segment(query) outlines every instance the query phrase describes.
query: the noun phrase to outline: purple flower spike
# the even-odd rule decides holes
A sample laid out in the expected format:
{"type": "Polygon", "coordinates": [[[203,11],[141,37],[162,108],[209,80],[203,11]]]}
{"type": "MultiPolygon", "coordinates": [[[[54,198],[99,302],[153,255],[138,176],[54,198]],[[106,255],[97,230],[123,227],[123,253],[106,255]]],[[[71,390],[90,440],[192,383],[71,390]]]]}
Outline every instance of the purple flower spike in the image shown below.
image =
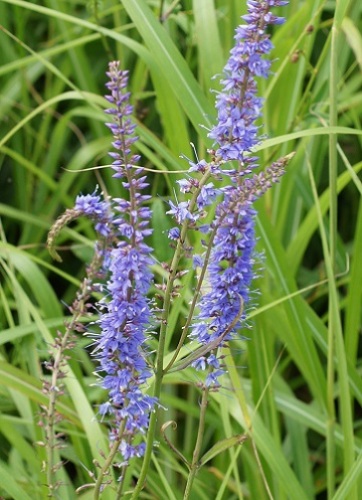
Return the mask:
{"type": "Polygon", "coordinates": [[[123,71],[119,69],[119,61],[114,61],[109,64],[109,70],[106,74],[110,78],[106,86],[110,93],[106,97],[107,101],[115,106],[104,111],[113,118],[112,122],[105,124],[111,131],[114,137],[113,146],[118,152],[111,152],[110,155],[114,160],[112,168],[116,171],[115,177],[123,177],[124,171],[134,167],[140,156],[131,154],[131,146],[138,138],[133,135],[136,127],[129,118],[133,113],[133,106],[129,103],[130,93],[126,91],[128,80],[128,71],[123,71]]]}
{"type": "MultiPolygon", "coordinates": [[[[129,199],[113,199],[113,210],[115,214],[112,220],[114,235],[118,242],[110,253],[108,264],[109,278],[106,284],[107,298],[98,303],[101,314],[98,323],[101,332],[95,336],[95,347],[93,353],[99,364],[97,371],[100,379],[100,384],[108,393],[109,400],[100,406],[99,411],[101,415],[110,417],[111,439],[116,439],[120,425],[124,425],[124,436],[118,449],[126,462],[134,456],[140,457],[144,452],[144,445],[133,445],[133,438],[138,434],[144,434],[147,428],[149,415],[156,403],[155,399],[145,394],[144,390],[151,373],[146,361],[147,353],[145,345],[152,316],[151,306],[147,296],[153,277],[150,270],[152,249],[143,240],[152,233],[150,227],[151,210],[144,204],[151,197],[141,193],[148,185],[140,167],[134,166],[140,156],[131,153],[131,146],[138,139],[132,135],[135,128],[130,119],[133,109],[129,102],[129,94],[126,90],[128,76],[127,72],[119,70],[119,62],[111,62],[109,66],[107,87],[111,93],[105,98],[115,106],[105,111],[114,120],[107,124],[114,137],[113,145],[117,152],[111,152],[116,177],[121,178],[123,186],[129,193],[129,199]]],[[[93,195],[77,200],[77,204],[85,213],[103,213],[103,204],[93,195]]]]}
{"type": "MultiPolygon", "coordinates": [[[[220,345],[232,338],[241,326],[245,316],[245,305],[249,302],[251,282],[254,276],[255,214],[252,203],[266,191],[284,172],[285,159],[275,163],[266,171],[248,178],[256,164],[256,159],[250,155],[251,149],[259,142],[257,120],[261,115],[262,100],[257,95],[256,77],[266,78],[269,74],[271,62],[264,57],[272,50],[272,44],[265,30],[269,24],[279,24],[283,21],[269,12],[271,6],[284,6],[287,2],[279,0],[248,0],[248,14],[242,17],[247,24],[237,28],[235,38],[236,43],[230,53],[230,57],[224,69],[223,90],[216,96],[216,107],[218,111],[218,124],[209,132],[209,137],[215,140],[216,150],[210,168],[210,173],[230,178],[227,186],[222,189],[224,197],[217,207],[215,217],[210,227],[214,234],[213,242],[208,264],[208,282],[198,304],[199,312],[195,322],[192,326],[190,337],[203,346],[220,341],[220,345]],[[232,160],[238,160],[238,168],[225,169],[225,163],[232,160]]],[[[218,379],[223,372],[222,366],[212,353],[192,363],[198,369],[214,368],[207,376],[205,386],[215,388],[219,387],[218,379]]],[[[204,206],[219,193],[208,183],[201,191],[196,202],[199,209],[204,206]]],[[[189,171],[200,171],[200,161],[196,165],[192,164],[189,171]]]]}
{"type": "Polygon", "coordinates": [[[262,99],[256,96],[257,90],[255,79],[257,77],[268,78],[271,62],[263,57],[268,55],[273,47],[266,30],[268,25],[283,23],[284,19],[275,16],[269,12],[271,7],[284,5],[288,2],[280,0],[266,0],[254,1],[250,0],[247,2],[248,8],[248,14],[242,17],[247,24],[237,28],[235,37],[236,43],[230,53],[230,57],[224,69],[223,90],[217,95],[216,102],[218,113],[218,124],[209,132],[209,137],[214,139],[217,147],[216,154],[222,161],[235,160],[243,161],[246,153],[258,143],[257,129],[255,122],[261,115],[262,99]]]}

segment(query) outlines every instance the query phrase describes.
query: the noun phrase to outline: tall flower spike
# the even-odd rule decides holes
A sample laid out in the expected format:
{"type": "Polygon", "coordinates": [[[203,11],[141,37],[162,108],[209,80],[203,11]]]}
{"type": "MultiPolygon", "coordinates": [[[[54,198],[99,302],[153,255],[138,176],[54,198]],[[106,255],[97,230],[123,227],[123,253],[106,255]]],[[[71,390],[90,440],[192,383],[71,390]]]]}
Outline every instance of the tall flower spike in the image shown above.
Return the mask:
{"type": "MultiPolygon", "coordinates": [[[[273,47],[265,30],[269,24],[278,24],[284,21],[269,12],[270,7],[284,5],[288,2],[277,0],[248,0],[248,14],[243,17],[247,24],[237,28],[235,37],[236,43],[230,53],[230,57],[224,69],[223,89],[217,96],[218,124],[209,132],[209,137],[214,139],[216,147],[214,163],[222,165],[227,161],[238,160],[238,168],[227,170],[223,167],[216,171],[230,178],[231,182],[223,190],[224,199],[217,207],[215,218],[210,227],[213,238],[208,267],[208,282],[206,291],[198,302],[199,312],[191,331],[191,338],[196,340],[202,345],[211,345],[220,338],[223,342],[229,340],[241,325],[245,315],[241,307],[248,303],[253,274],[255,239],[255,211],[251,204],[282,176],[284,164],[290,159],[283,159],[271,166],[267,171],[249,178],[244,176],[250,174],[255,164],[255,158],[250,155],[250,151],[259,141],[256,121],[261,115],[262,100],[257,95],[256,77],[268,77],[271,61],[264,59],[273,47]]],[[[218,378],[223,372],[220,362],[213,354],[207,354],[193,363],[197,369],[211,368],[206,380],[206,386],[218,387],[218,378]]]]}
{"type": "Polygon", "coordinates": [[[131,153],[131,145],[138,139],[133,136],[134,126],[129,117],[133,111],[126,88],[128,79],[127,72],[121,71],[118,62],[111,62],[109,66],[107,87],[111,92],[106,98],[114,106],[106,110],[107,114],[113,117],[113,121],[107,124],[114,137],[113,145],[116,151],[110,153],[113,159],[114,177],[122,178],[122,184],[129,194],[129,199],[113,199],[113,209],[116,213],[112,223],[119,241],[110,254],[109,277],[106,285],[108,297],[99,303],[101,314],[98,323],[101,333],[95,336],[95,346],[94,353],[99,363],[98,373],[102,387],[108,391],[109,399],[105,404],[101,405],[99,411],[102,416],[111,415],[111,439],[119,438],[119,428],[123,429],[119,450],[125,462],[134,456],[141,456],[145,450],[143,444],[134,445],[133,439],[138,433],[143,434],[147,428],[149,415],[156,401],[144,392],[145,385],[151,374],[146,362],[145,343],[147,336],[147,326],[150,324],[152,313],[147,294],[152,282],[152,274],[149,267],[152,263],[151,256],[151,248],[143,241],[151,232],[149,225],[151,211],[143,204],[150,198],[140,192],[148,186],[142,174],[142,168],[134,166],[140,157],[131,153]]]}

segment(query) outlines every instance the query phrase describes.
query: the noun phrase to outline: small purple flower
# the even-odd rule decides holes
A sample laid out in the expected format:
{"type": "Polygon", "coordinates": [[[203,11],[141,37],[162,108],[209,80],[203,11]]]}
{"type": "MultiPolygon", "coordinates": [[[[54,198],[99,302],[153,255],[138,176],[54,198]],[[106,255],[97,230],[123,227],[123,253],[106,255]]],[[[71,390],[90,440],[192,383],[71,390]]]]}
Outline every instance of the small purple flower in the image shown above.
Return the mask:
{"type": "Polygon", "coordinates": [[[215,389],[219,387],[220,387],[219,377],[224,374],[224,371],[222,370],[218,370],[209,373],[206,378],[205,385],[206,387],[210,387],[215,389]]]}
{"type": "Polygon", "coordinates": [[[204,260],[203,256],[196,254],[193,257],[193,267],[194,269],[198,267],[202,267],[204,262],[204,260]]]}
{"type": "Polygon", "coordinates": [[[193,187],[192,181],[191,183],[189,179],[182,179],[177,181],[178,185],[179,183],[180,191],[183,193],[190,193],[193,187]]]}
{"type": "Polygon", "coordinates": [[[111,205],[108,201],[102,200],[95,190],[94,194],[82,195],[77,196],[74,209],[83,215],[88,217],[96,222],[95,229],[102,237],[109,237],[111,233],[112,218],[113,214],[112,215],[111,205]]]}
{"type": "Polygon", "coordinates": [[[122,440],[120,447],[120,451],[126,462],[127,461],[131,459],[131,458],[143,456],[145,451],[145,447],[144,443],[140,443],[142,444],[136,446],[132,445],[131,445],[124,440],[122,440]]]}
{"type": "Polygon", "coordinates": [[[169,204],[171,208],[171,209],[165,213],[173,215],[176,220],[179,224],[181,224],[187,219],[188,219],[193,222],[195,222],[197,218],[197,216],[193,214],[189,211],[189,203],[187,202],[181,202],[175,205],[170,199],[169,204]]]}
{"type": "Polygon", "coordinates": [[[200,193],[197,199],[197,205],[199,209],[202,209],[208,205],[212,204],[215,200],[217,196],[221,193],[221,190],[216,188],[215,187],[213,183],[209,183],[201,187],[200,193]]]}
{"type": "Polygon", "coordinates": [[[206,369],[207,365],[205,356],[201,356],[195,360],[191,365],[193,367],[197,370],[201,370],[202,371],[206,369]]]}
{"type": "Polygon", "coordinates": [[[172,240],[178,240],[180,236],[180,229],[177,227],[173,227],[175,228],[171,228],[168,233],[168,237],[172,240]]]}
{"type": "Polygon", "coordinates": [[[201,160],[196,163],[189,161],[190,166],[189,171],[190,173],[196,171],[203,174],[204,173],[205,173],[208,167],[208,165],[206,161],[205,160],[201,160]]]}

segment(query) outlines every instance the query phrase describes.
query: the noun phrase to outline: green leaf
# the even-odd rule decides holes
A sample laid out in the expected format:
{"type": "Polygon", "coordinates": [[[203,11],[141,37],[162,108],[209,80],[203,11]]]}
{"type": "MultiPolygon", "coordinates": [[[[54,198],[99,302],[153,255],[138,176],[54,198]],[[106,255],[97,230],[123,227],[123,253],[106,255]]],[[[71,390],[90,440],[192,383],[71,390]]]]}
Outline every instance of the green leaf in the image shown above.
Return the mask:
{"type": "Polygon", "coordinates": [[[0,255],[2,255],[10,261],[12,266],[21,274],[26,281],[44,315],[47,317],[61,316],[62,312],[59,301],[49,283],[36,264],[22,251],[9,245],[4,245],[0,243],[0,255]]]}
{"type": "Polygon", "coordinates": [[[362,37],[361,33],[358,29],[353,21],[349,17],[344,17],[342,23],[342,30],[344,31],[347,41],[352,49],[356,58],[356,59],[361,71],[362,71],[362,37]]]}
{"type": "Polygon", "coordinates": [[[0,484],[1,484],[0,488],[6,492],[12,500],[33,500],[26,492],[18,483],[14,478],[14,474],[12,468],[8,467],[5,463],[1,461],[0,464],[0,484]]]}
{"type": "MultiPolygon", "coordinates": [[[[18,391],[26,396],[40,405],[46,405],[48,401],[47,396],[42,391],[42,385],[40,381],[34,377],[15,367],[4,361],[0,361],[0,385],[6,388],[11,388],[18,391]]],[[[77,414],[70,406],[62,402],[58,401],[56,405],[58,411],[70,422],[78,427],[81,427],[81,423],[77,414]]]]}
{"type": "Polygon", "coordinates": [[[122,4],[132,19],[138,30],[143,38],[148,49],[153,56],[155,60],[163,78],[167,79],[176,99],[179,101],[185,112],[198,132],[206,140],[206,131],[200,128],[200,123],[210,127],[211,124],[208,117],[214,115],[214,110],[206,98],[194,77],[188,65],[162,25],[158,21],[145,1],[135,2],[132,0],[123,0],[122,4]]]}
{"type": "Polygon", "coordinates": [[[200,462],[201,466],[205,464],[211,460],[219,454],[231,448],[231,447],[240,445],[244,443],[247,439],[247,435],[243,434],[242,435],[234,436],[219,441],[214,445],[201,457],[200,462]]]}
{"type": "Polygon", "coordinates": [[[352,489],[356,487],[361,478],[362,472],[362,450],[357,459],[344,478],[333,497],[333,500],[341,500],[350,499],[349,495],[352,489]]]}

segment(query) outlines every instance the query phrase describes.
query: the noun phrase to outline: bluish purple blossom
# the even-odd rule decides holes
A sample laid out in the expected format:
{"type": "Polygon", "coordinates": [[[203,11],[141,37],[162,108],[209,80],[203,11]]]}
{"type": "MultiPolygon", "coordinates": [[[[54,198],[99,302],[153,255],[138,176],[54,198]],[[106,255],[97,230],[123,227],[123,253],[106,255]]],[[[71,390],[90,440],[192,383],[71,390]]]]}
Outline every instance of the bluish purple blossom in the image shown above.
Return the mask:
{"type": "Polygon", "coordinates": [[[216,95],[216,107],[218,111],[218,124],[209,132],[209,137],[215,140],[216,149],[216,156],[225,161],[234,160],[245,161],[245,154],[258,143],[258,129],[255,122],[261,115],[262,99],[256,95],[257,91],[256,77],[268,78],[271,62],[265,58],[270,52],[273,46],[266,31],[268,25],[281,23],[284,19],[275,16],[269,12],[271,7],[284,5],[288,2],[277,0],[264,0],[256,1],[251,0],[247,1],[248,9],[248,14],[242,17],[247,24],[238,27],[235,36],[235,45],[231,50],[229,59],[224,69],[224,77],[221,82],[223,86],[223,90],[216,95]]]}
{"type": "MultiPolygon", "coordinates": [[[[107,100],[115,106],[105,111],[113,118],[113,122],[107,124],[114,137],[113,146],[117,151],[111,153],[113,160],[114,177],[120,178],[124,187],[129,192],[129,199],[113,198],[113,230],[118,242],[111,252],[109,262],[109,278],[106,284],[107,296],[99,303],[100,317],[98,324],[101,332],[95,338],[94,354],[99,364],[97,371],[101,386],[108,391],[109,400],[98,409],[101,416],[110,415],[111,439],[115,439],[122,423],[125,427],[119,450],[126,462],[134,456],[141,456],[145,450],[143,444],[134,445],[133,440],[135,435],[144,433],[147,428],[149,415],[157,401],[145,393],[146,384],[151,372],[146,361],[147,353],[145,346],[148,329],[152,319],[152,309],[147,295],[153,279],[150,269],[152,262],[151,253],[152,249],[145,243],[145,238],[151,234],[150,223],[151,211],[145,204],[150,196],[141,193],[148,185],[140,167],[135,166],[140,156],[131,153],[131,147],[137,138],[133,136],[135,128],[129,117],[133,111],[126,88],[128,78],[126,72],[119,70],[119,62],[111,62],[109,66],[107,87],[110,91],[107,100]]],[[[92,198],[77,201],[85,210],[90,212],[97,207],[99,211],[103,205],[97,205],[92,198]]]]}
{"type": "Polygon", "coordinates": [[[238,328],[245,317],[244,313],[240,314],[241,304],[241,299],[244,304],[249,301],[250,287],[253,276],[254,252],[255,241],[254,220],[255,211],[250,207],[241,207],[230,198],[227,198],[218,208],[216,216],[217,229],[212,248],[208,268],[209,273],[207,287],[208,291],[204,293],[198,305],[200,311],[190,337],[197,339],[199,343],[206,344],[224,335],[228,328],[239,315],[239,319],[235,323],[233,330],[227,333],[224,340],[229,340],[238,328]]]}
{"type": "Polygon", "coordinates": [[[189,161],[190,166],[189,171],[189,172],[193,172],[196,171],[200,173],[205,173],[208,167],[208,165],[206,161],[205,160],[201,160],[196,163],[189,161]]]}
{"type": "Polygon", "coordinates": [[[184,193],[188,193],[192,191],[193,185],[193,184],[190,179],[183,179],[176,181],[178,184],[181,192],[184,193]]]}
{"type": "Polygon", "coordinates": [[[176,221],[180,224],[181,224],[187,219],[193,222],[195,222],[198,216],[194,214],[191,213],[189,209],[189,203],[187,202],[182,202],[175,204],[170,200],[169,203],[171,209],[165,213],[170,214],[176,219],[176,221]]]}
{"type": "Polygon", "coordinates": [[[94,221],[95,221],[95,229],[102,237],[109,237],[111,233],[112,219],[113,216],[110,202],[106,200],[102,200],[100,195],[98,195],[95,190],[94,194],[80,195],[77,196],[74,209],[81,214],[88,217],[94,221]]]}
{"type": "Polygon", "coordinates": [[[178,240],[180,236],[180,229],[178,227],[174,227],[169,230],[168,235],[169,239],[174,240],[178,240]]]}
{"type": "Polygon", "coordinates": [[[194,269],[198,267],[202,267],[204,262],[204,258],[200,255],[199,254],[195,254],[194,256],[193,254],[193,267],[194,269]]]}
{"type": "MultiPolygon", "coordinates": [[[[269,12],[271,6],[284,6],[287,2],[276,0],[264,0],[258,1],[248,0],[248,14],[242,17],[247,24],[237,28],[235,37],[236,43],[230,53],[230,57],[224,69],[223,88],[216,98],[218,117],[217,125],[210,131],[209,137],[214,139],[216,148],[213,161],[214,169],[211,173],[215,172],[229,178],[229,182],[223,189],[223,199],[217,206],[215,217],[210,228],[214,236],[208,264],[208,279],[198,304],[199,312],[195,322],[192,326],[190,337],[202,345],[207,345],[216,341],[221,345],[233,337],[245,318],[245,305],[249,302],[251,282],[254,276],[255,244],[255,211],[251,204],[276,181],[283,172],[284,161],[276,162],[265,172],[248,178],[256,164],[256,158],[250,155],[251,149],[259,142],[258,129],[256,121],[261,115],[262,100],[257,96],[256,77],[268,77],[271,62],[264,57],[272,50],[272,44],[266,32],[267,24],[279,24],[283,21],[269,12]],[[223,165],[230,160],[238,160],[238,167],[226,170],[223,165]]],[[[205,386],[215,388],[219,385],[218,378],[224,371],[214,354],[210,353],[192,364],[198,369],[205,369],[207,365],[213,368],[207,375],[205,386]]],[[[196,204],[201,208],[204,202],[202,189],[196,204]]],[[[198,170],[197,165],[192,164],[190,170],[198,170]]],[[[212,190],[209,184],[204,188],[212,190]]]]}
{"type": "Polygon", "coordinates": [[[207,206],[213,203],[218,195],[222,192],[221,191],[220,189],[215,188],[214,184],[210,182],[210,183],[207,184],[201,187],[201,189],[196,201],[198,209],[202,209],[207,206]]]}

